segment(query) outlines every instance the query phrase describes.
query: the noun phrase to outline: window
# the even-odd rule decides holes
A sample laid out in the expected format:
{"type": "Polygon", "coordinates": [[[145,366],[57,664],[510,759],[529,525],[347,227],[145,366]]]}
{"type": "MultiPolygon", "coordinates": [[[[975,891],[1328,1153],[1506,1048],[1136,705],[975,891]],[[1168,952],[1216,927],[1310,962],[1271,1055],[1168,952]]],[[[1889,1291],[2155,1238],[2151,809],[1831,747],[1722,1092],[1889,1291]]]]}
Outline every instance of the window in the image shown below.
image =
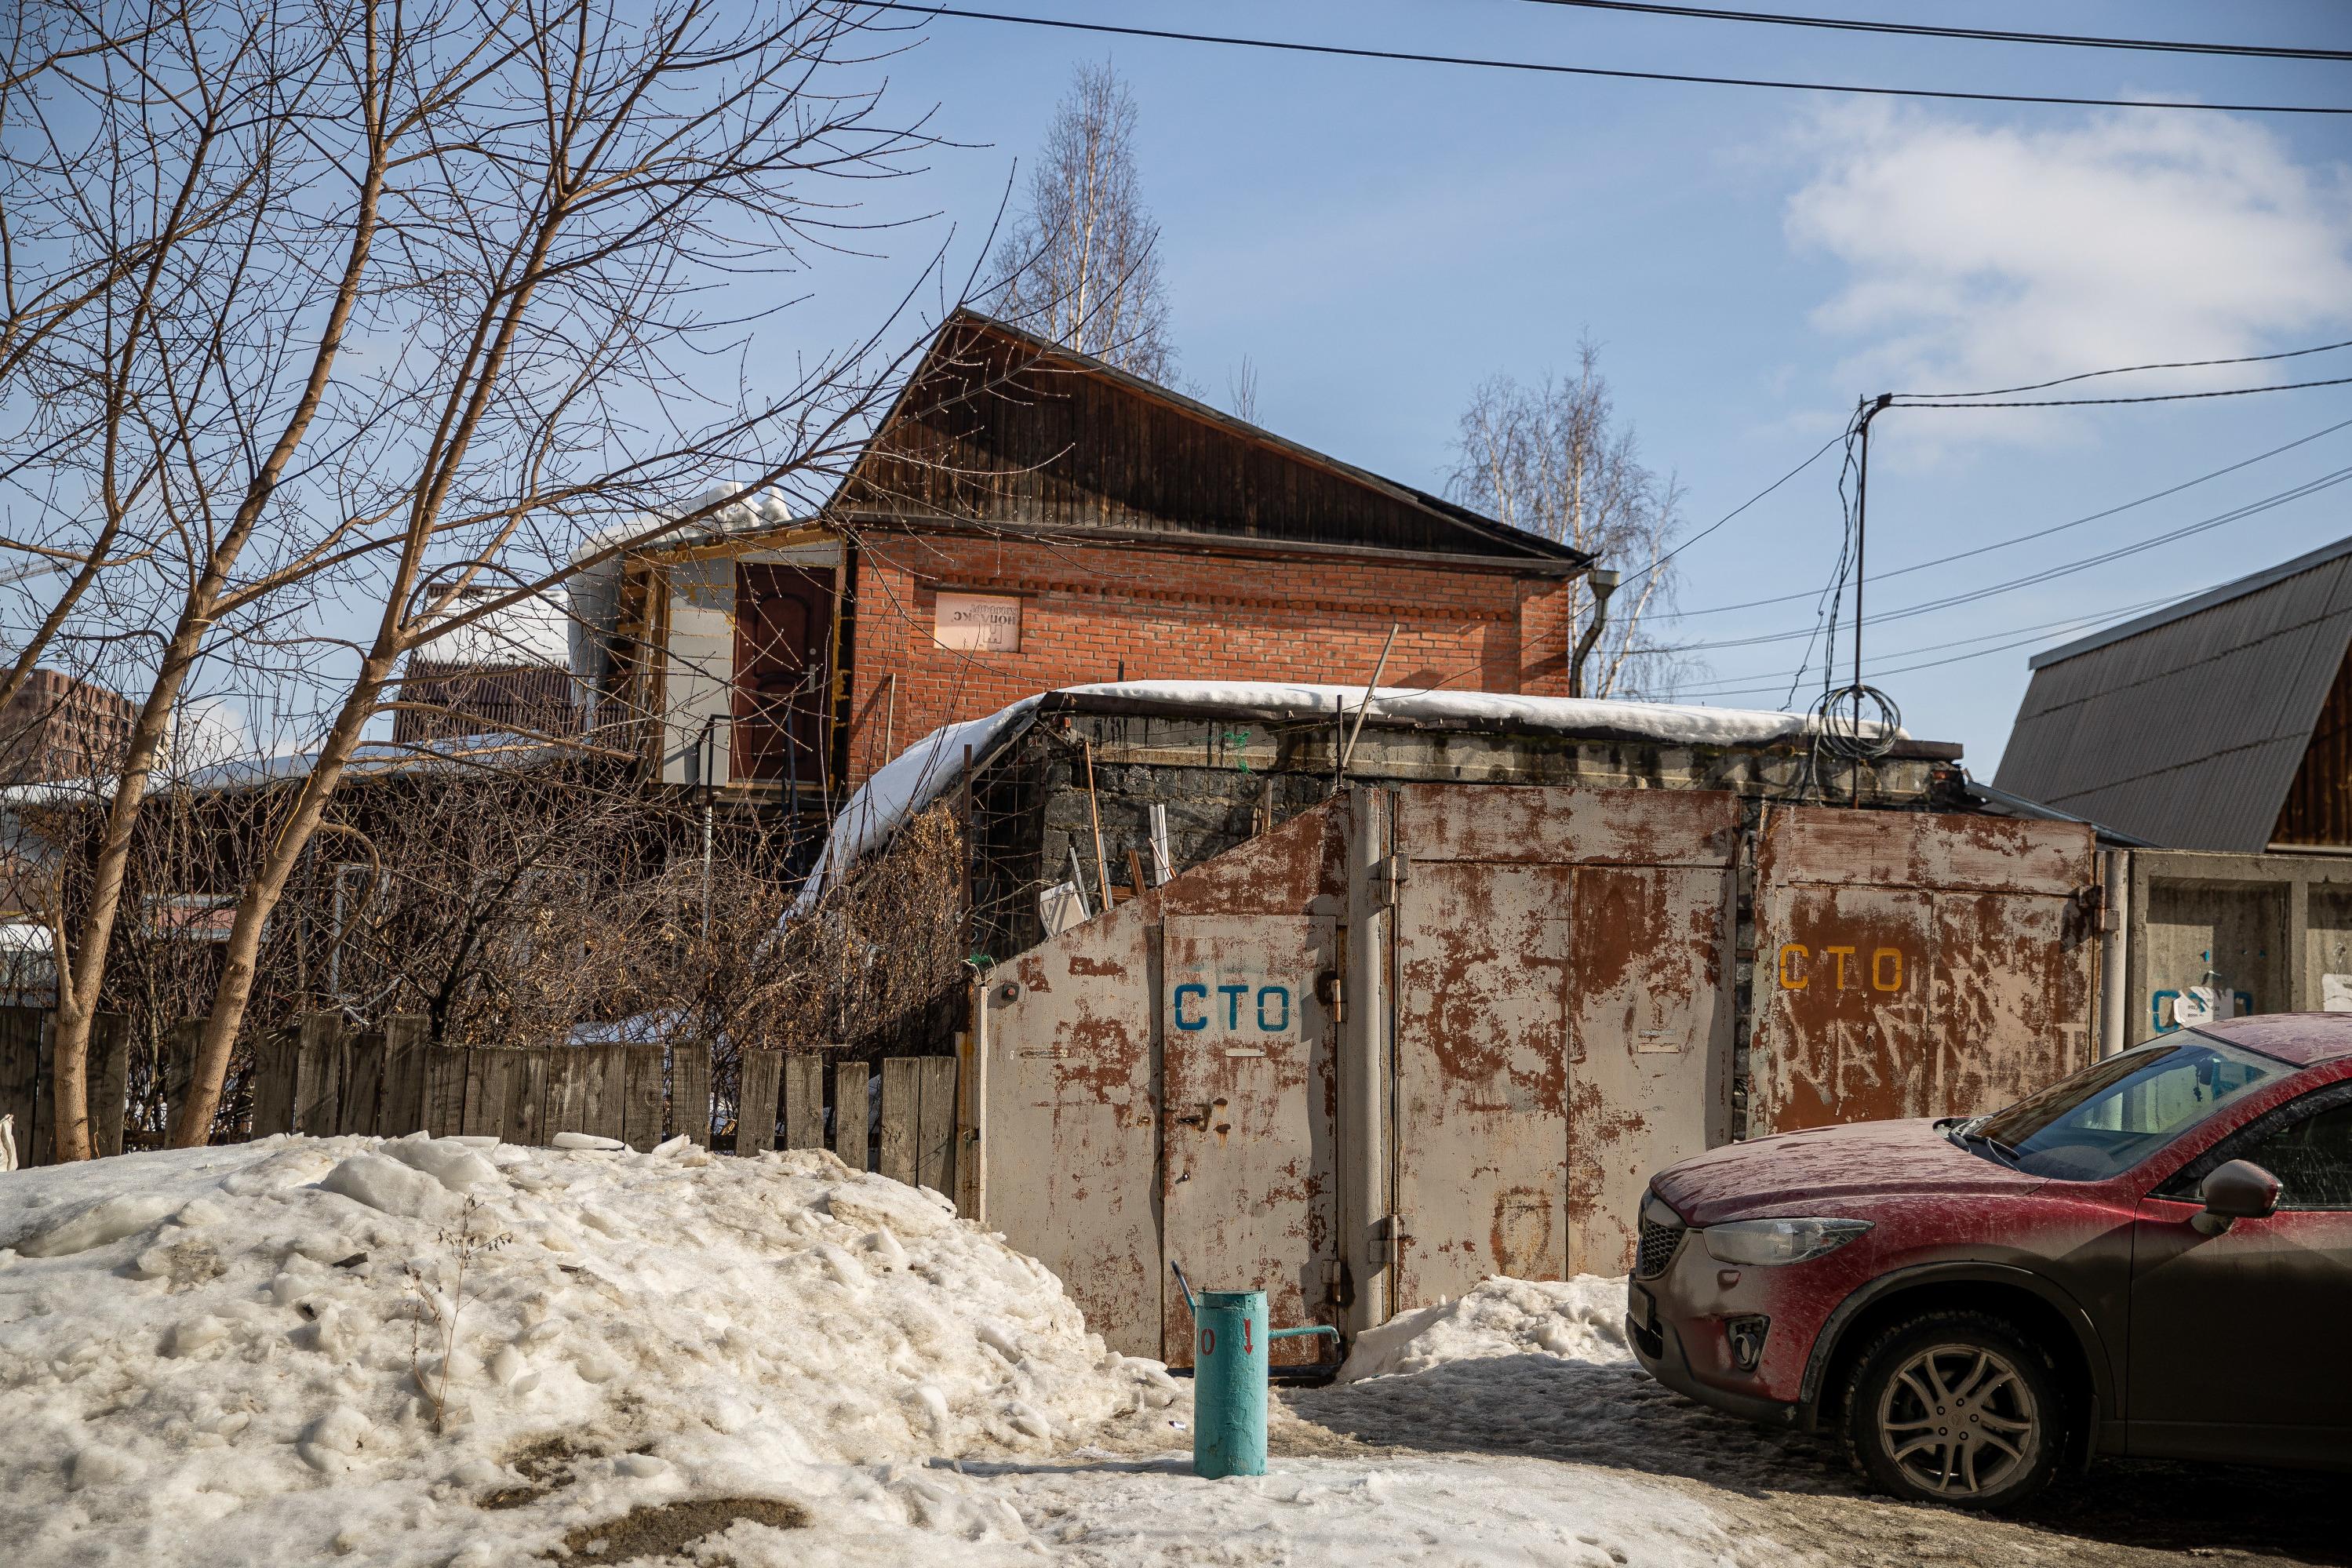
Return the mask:
{"type": "Polygon", "coordinates": [[[2204,1176],[2222,1163],[2242,1158],[2270,1171],[2281,1182],[2280,1209],[2352,1209],[2352,1082],[2324,1089],[2267,1113],[2191,1163],[2160,1190],[2158,1196],[2195,1202],[2204,1176]]]}
{"type": "Polygon", "coordinates": [[[2248,1092],[2291,1071],[2279,1061],[2186,1030],[2097,1062],[2010,1108],[1955,1130],[1990,1142],[2021,1170],[2059,1180],[2098,1180],[2119,1174],[2248,1092]]]}

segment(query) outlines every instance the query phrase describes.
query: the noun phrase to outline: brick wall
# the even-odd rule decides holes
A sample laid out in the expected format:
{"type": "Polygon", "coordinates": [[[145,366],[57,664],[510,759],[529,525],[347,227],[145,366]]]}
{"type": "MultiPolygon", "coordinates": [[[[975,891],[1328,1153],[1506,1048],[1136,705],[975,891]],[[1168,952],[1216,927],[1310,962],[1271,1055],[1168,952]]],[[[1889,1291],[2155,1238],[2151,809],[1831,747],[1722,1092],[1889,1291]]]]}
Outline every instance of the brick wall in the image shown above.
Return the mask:
{"type": "Polygon", "coordinates": [[[1402,625],[1381,684],[1565,695],[1564,582],[1492,570],[1339,557],[1291,559],[1213,553],[1199,549],[867,534],[861,543],[853,588],[856,614],[849,747],[853,784],[883,763],[886,718],[895,749],[943,723],[982,716],[1021,696],[1067,685],[1128,679],[1247,679],[1358,685],[1370,678],[1391,625],[1402,625]],[[964,652],[933,643],[935,597],[940,590],[1017,596],[1022,601],[1020,652],[964,652]]]}
{"type": "Polygon", "coordinates": [[[0,715],[0,783],[11,784],[84,777],[104,772],[119,766],[135,713],[134,705],[113,692],[52,669],[36,668],[0,715]]]}

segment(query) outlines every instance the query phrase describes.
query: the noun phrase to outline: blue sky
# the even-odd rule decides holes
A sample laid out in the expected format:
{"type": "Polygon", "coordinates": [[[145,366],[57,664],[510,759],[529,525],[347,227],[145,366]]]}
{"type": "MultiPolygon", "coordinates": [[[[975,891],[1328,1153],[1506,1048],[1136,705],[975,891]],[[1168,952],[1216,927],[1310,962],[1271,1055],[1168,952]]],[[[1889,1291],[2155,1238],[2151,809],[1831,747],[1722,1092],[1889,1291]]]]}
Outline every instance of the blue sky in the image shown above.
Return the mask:
{"type": "MultiPolygon", "coordinates": [[[[1181,372],[1213,402],[1245,356],[1256,366],[1261,422],[1298,441],[1433,489],[1450,468],[1454,422],[1475,382],[1500,371],[1526,379],[1570,363],[1580,333],[1593,338],[1648,461],[1677,473],[1694,529],[1731,508],[1836,434],[1858,394],[1999,385],[2150,360],[2198,359],[2286,350],[2352,336],[2352,120],[1912,102],[1328,59],[942,19],[887,64],[899,110],[936,103],[943,149],[921,176],[875,191],[875,214],[938,213],[878,260],[821,262],[782,336],[838,343],[864,329],[950,225],[965,262],[1049,119],[1076,61],[1109,55],[1140,109],[1143,192],[1161,228],[1181,372]]],[[[1231,0],[1036,1],[985,8],[1380,47],[1746,76],[2117,98],[2352,104],[2352,66],[1918,40],[1612,15],[1510,0],[1244,5],[1231,0]]],[[[1885,571],[2060,522],[2195,477],[2352,417],[2352,388],[2101,411],[1894,413],[1873,441],[1870,562],[1885,571]]],[[[2065,622],[2189,592],[2352,532],[2351,484],[2102,567],[1870,629],[1870,676],[1900,703],[1913,732],[1958,741],[1990,778],[2026,678],[2027,653],[2063,636],[2065,622]],[[2023,639],[2025,645],[1928,669],[1872,674],[2023,639]]],[[[1685,611],[1801,593],[1801,600],[1658,623],[1675,641],[1722,643],[1810,627],[1843,528],[1828,460],[1683,556],[1685,611]]],[[[2352,466],[2352,428],[2045,543],[1991,553],[1872,586],[1875,610],[1988,587],[2034,570],[2112,550],[2352,466]]],[[[1934,15],[1977,26],[2352,47],[2352,8],[2329,0],[1938,6],[1934,15]]],[[[1702,650],[1701,700],[1778,706],[1803,639],[1702,650]]],[[[2352,373],[2352,350],[2235,371],[2142,377],[2117,391],[2189,390],[2352,373]]],[[[1920,8],[1822,0],[1819,11],[1918,20],[1920,8]]]]}

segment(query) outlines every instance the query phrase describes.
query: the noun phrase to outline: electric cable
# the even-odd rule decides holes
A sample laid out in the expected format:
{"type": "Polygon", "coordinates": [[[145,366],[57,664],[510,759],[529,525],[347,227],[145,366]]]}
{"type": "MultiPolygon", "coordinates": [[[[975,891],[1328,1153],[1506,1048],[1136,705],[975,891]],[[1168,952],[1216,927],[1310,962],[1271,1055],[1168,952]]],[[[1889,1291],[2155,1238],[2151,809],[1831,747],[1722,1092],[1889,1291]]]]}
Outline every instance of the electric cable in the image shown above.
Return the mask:
{"type": "MultiPolygon", "coordinates": [[[[2347,466],[2281,492],[2182,527],[2077,560],[1993,584],[1869,616],[1864,624],[1877,625],[1973,602],[2104,565],[2267,511],[2352,480],[2352,466],[2347,466]]],[[[1685,653],[1786,642],[1814,634],[1806,629],[1794,629],[1787,632],[1747,637],[1706,640],[1656,649],[1660,653],[1685,653]]]]}
{"type": "MultiPolygon", "coordinates": [[[[2023,543],[2035,541],[2160,500],[2293,450],[2352,426],[2352,420],[2345,420],[2295,440],[2153,493],[2074,519],[1921,562],[1876,573],[1876,580],[1910,574],[2023,543]]],[[[1816,591],[1807,591],[1751,601],[1685,610],[1650,612],[1646,620],[1686,619],[1820,597],[1816,591]]]]}
{"type": "Polygon", "coordinates": [[[2055,34],[1746,11],[1647,3],[1643,0],[1530,0],[1534,4],[1601,11],[1958,40],[2301,60],[2352,60],[2352,51],[2294,46],[2254,45],[2055,34]]]}
{"type": "Polygon", "coordinates": [[[1371,60],[1455,66],[1584,78],[1837,93],[1871,97],[2084,107],[2339,116],[2352,114],[2352,106],[2290,105],[2094,98],[1814,82],[1582,66],[1485,57],[1459,56],[1196,32],[909,3],[905,0],[855,0],[864,9],[934,17],[949,17],[1094,34],[1371,60]]]}
{"type": "Polygon", "coordinates": [[[2109,397],[1989,402],[1940,401],[1894,394],[1892,406],[1919,408],[1966,409],[2035,408],[2128,404],[2203,400],[2352,384],[2352,375],[2302,382],[2200,392],[2109,397]]]}
{"type": "Polygon", "coordinates": [[[1941,400],[1977,399],[2009,396],[2102,377],[2154,371],[2272,362],[2352,347],[2352,339],[2290,350],[2267,354],[2181,361],[2157,362],[2079,372],[2042,382],[1970,392],[1895,393],[1898,398],[1941,400]]]}

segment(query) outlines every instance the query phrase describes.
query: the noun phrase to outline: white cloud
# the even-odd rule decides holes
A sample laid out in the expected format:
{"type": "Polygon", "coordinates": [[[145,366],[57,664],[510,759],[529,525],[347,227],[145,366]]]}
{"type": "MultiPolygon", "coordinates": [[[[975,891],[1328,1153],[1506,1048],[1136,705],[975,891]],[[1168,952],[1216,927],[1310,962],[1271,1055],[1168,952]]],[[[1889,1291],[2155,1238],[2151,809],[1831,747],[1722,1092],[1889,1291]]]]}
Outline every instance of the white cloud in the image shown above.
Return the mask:
{"type": "MultiPolygon", "coordinates": [[[[2120,364],[2248,355],[2306,345],[2352,319],[2352,182],[2340,165],[2304,165],[2264,127],[2231,115],[2118,111],[2071,125],[2023,130],[1891,112],[1843,116],[1825,123],[1816,175],[1789,201],[1785,229],[1799,249],[1826,253],[1848,269],[1845,285],[1813,314],[1816,326],[1857,344],[1840,372],[1856,386],[1925,392],[1999,387],[2120,364]]],[[[2165,391],[2258,382],[2279,369],[2257,365],[2223,371],[2167,373],[2166,382],[2115,390],[2165,391]]],[[[1973,428],[2018,434],[2030,425],[1973,428]]]]}

